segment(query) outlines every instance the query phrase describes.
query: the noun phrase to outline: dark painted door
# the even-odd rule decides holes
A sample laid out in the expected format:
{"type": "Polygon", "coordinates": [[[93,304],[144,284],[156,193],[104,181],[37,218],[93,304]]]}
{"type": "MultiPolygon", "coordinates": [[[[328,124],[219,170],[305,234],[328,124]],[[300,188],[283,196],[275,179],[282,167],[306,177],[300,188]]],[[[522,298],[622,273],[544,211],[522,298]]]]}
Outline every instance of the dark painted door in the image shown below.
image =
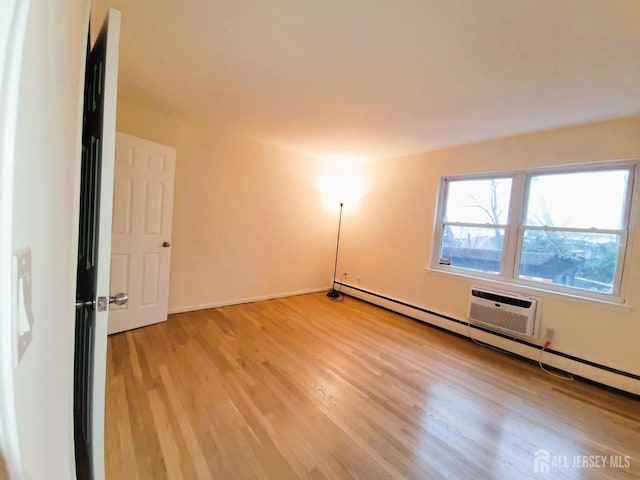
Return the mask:
{"type": "Polygon", "coordinates": [[[94,356],[97,286],[97,264],[100,202],[101,158],[102,150],[101,146],[103,125],[105,66],[107,40],[106,30],[102,30],[93,48],[88,52],[86,65],[83,122],[78,255],[76,300],[74,376],[74,436],[77,479],[92,479],[94,475],[92,452],[93,367],[94,356]]]}

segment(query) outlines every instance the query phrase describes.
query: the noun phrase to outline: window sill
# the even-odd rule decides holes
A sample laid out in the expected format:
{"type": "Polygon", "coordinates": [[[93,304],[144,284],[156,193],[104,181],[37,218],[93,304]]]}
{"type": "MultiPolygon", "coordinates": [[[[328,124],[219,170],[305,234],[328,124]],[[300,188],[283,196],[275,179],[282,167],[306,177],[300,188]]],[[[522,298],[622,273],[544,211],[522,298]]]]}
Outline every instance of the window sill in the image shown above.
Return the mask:
{"type": "Polygon", "coordinates": [[[623,298],[619,297],[613,297],[609,300],[588,297],[561,292],[554,291],[542,288],[537,288],[531,285],[513,282],[507,282],[500,280],[476,276],[455,271],[452,271],[426,266],[425,271],[439,275],[452,276],[467,280],[478,286],[484,286],[488,288],[494,288],[511,292],[529,295],[540,298],[549,298],[588,306],[601,308],[612,311],[617,311],[621,313],[630,313],[634,307],[625,303],[623,298]]]}

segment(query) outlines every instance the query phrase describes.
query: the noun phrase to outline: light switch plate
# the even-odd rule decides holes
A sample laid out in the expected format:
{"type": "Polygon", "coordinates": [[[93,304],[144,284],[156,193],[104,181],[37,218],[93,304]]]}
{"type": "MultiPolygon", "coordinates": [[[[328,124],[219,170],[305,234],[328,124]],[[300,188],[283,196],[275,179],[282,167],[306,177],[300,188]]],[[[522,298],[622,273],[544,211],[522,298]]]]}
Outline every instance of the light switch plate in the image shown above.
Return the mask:
{"type": "Polygon", "coordinates": [[[15,334],[15,365],[19,363],[32,340],[32,329],[35,322],[32,309],[32,262],[31,249],[27,248],[14,252],[13,257],[13,265],[12,306],[13,326],[15,334]]]}

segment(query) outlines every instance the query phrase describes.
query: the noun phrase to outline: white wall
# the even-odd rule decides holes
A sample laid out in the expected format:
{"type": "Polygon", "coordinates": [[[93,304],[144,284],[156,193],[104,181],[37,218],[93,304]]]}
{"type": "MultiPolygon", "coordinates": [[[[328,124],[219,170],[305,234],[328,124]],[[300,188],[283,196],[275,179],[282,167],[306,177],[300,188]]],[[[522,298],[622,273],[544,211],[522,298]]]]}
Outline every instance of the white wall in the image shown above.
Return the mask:
{"type": "Polygon", "coordinates": [[[338,216],[338,205],[331,211],[325,207],[323,194],[316,188],[324,166],[318,160],[258,143],[211,126],[183,120],[150,109],[119,102],[117,130],[176,148],[176,173],[169,303],[169,312],[182,311],[325,289],[329,287],[333,271],[333,257],[338,216]]]}
{"type": "MultiPolygon", "coordinates": [[[[359,288],[411,304],[444,315],[465,321],[469,288],[473,282],[468,279],[425,270],[429,263],[437,195],[440,177],[447,175],[619,159],[640,158],[640,117],[629,118],[531,134],[375,162],[363,166],[362,172],[369,191],[358,211],[344,224],[341,262],[339,272],[349,272],[346,282],[359,288]]],[[[635,230],[628,252],[623,289],[628,308],[601,306],[592,302],[577,302],[555,295],[542,295],[542,327],[555,329],[553,349],[583,359],[640,376],[640,350],[637,345],[640,334],[640,238],[635,230]]],[[[601,382],[640,392],[640,381],[627,379],[613,379],[606,372],[590,369],[584,370],[559,357],[550,362],[601,382]]],[[[478,337],[522,354],[537,358],[537,350],[477,333],[478,337]]],[[[453,322],[422,314],[424,320],[463,333],[467,330],[453,322]]],[[[364,296],[378,302],[379,298],[364,296]]],[[[406,311],[414,316],[417,311],[406,311]]]]}
{"type": "Polygon", "coordinates": [[[69,479],[75,476],[73,456],[72,401],[75,282],[77,227],[78,168],[81,149],[81,110],[84,64],[89,6],[89,0],[68,0],[60,3],[47,0],[31,0],[26,30],[18,105],[16,140],[11,250],[31,249],[32,258],[32,308],[34,320],[32,341],[15,370],[15,415],[24,476],[28,479],[69,479]]]}

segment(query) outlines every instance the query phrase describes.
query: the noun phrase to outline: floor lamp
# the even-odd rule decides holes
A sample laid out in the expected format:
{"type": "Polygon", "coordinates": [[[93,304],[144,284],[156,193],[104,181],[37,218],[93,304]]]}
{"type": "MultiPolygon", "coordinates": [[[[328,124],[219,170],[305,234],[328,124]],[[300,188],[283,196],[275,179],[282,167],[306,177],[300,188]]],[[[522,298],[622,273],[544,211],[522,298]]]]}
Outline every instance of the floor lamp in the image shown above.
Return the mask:
{"type": "Polygon", "coordinates": [[[337,267],[339,248],[340,235],[341,225],[341,221],[344,202],[340,202],[340,209],[338,229],[335,258],[333,279],[332,288],[327,294],[327,297],[334,298],[332,299],[339,297],[340,293],[335,289],[336,275],[337,271],[337,267]]]}

